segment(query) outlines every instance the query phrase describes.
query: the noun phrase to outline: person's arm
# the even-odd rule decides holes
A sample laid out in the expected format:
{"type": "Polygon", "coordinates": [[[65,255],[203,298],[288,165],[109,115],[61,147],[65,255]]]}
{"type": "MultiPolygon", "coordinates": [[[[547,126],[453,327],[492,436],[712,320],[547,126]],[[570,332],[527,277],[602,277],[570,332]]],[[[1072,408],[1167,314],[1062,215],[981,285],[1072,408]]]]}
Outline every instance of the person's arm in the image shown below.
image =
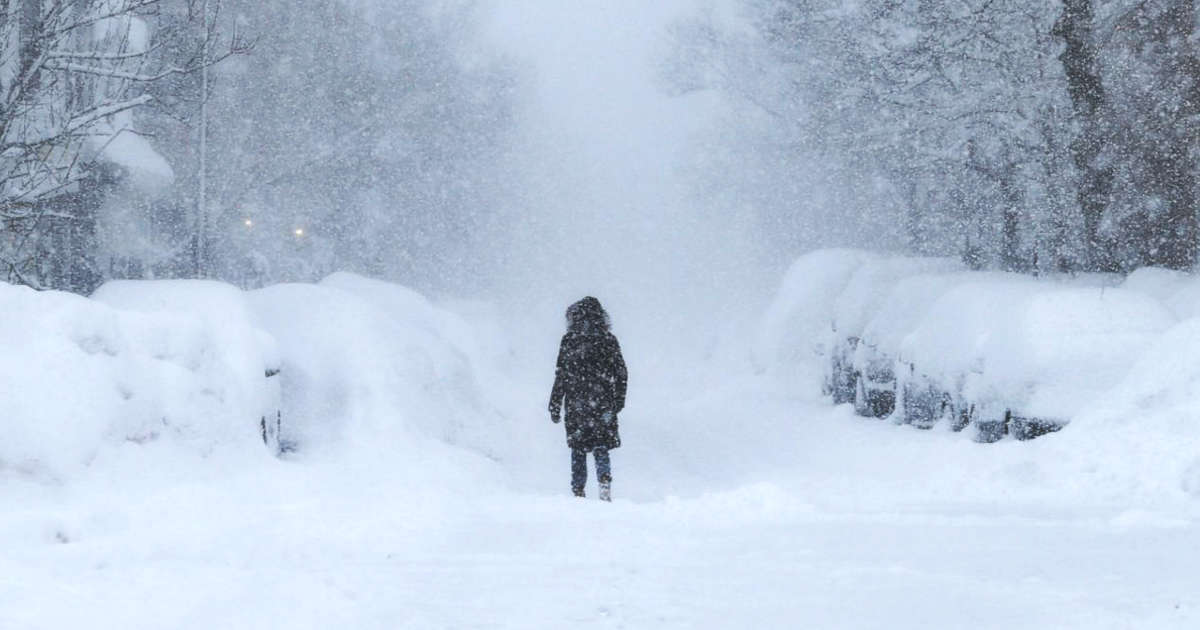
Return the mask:
{"type": "Polygon", "coordinates": [[[566,344],[566,339],[565,335],[561,343],[556,363],[555,378],[549,403],[549,411],[551,416],[552,422],[557,423],[561,420],[561,411],[565,390],[566,371],[565,366],[566,344]]]}
{"type": "Polygon", "coordinates": [[[612,339],[613,346],[614,380],[614,398],[615,410],[618,412],[624,408],[625,404],[628,377],[627,368],[623,358],[619,344],[614,336],[612,339]]]}

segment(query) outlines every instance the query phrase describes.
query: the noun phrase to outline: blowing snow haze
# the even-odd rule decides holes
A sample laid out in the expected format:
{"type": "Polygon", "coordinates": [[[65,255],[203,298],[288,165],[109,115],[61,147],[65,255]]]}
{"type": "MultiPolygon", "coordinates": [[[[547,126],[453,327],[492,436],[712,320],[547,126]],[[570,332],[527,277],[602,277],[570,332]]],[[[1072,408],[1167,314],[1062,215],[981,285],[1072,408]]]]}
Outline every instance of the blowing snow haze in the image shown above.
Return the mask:
{"type": "Polygon", "coordinates": [[[510,270],[517,286],[534,288],[526,297],[560,301],[592,293],[609,298],[617,314],[635,314],[643,323],[679,326],[700,311],[718,319],[723,307],[737,302],[751,278],[752,220],[742,208],[719,212],[695,199],[695,172],[688,171],[689,153],[698,150],[698,134],[716,121],[718,107],[711,95],[671,96],[665,88],[661,68],[671,49],[669,26],[699,10],[697,2],[586,2],[556,3],[521,1],[492,4],[488,32],[493,42],[529,71],[517,102],[515,168],[521,210],[509,228],[510,270]]]}
{"type": "Polygon", "coordinates": [[[1200,2],[1169,0],[7,0],[0,17],[0,358],[0,629],[475,628],[1200,629],[1200,91],[1200,2]]]}

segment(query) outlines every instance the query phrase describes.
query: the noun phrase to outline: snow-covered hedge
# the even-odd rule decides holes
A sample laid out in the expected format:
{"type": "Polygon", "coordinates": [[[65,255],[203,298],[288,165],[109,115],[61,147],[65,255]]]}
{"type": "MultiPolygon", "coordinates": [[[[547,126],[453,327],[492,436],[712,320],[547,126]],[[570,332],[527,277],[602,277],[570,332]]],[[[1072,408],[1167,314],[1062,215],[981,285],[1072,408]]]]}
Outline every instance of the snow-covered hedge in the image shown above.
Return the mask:
{"type": "Polygon", "coordinates": [[[477,344],[468,325],[407,288],[338,273],[318,284],[279,285],[248,293],[218,282],[194,281],[115,282],[104,285],[90,299],[60,292],[42,292],[0,283],[0,311],[6,315],[0,339],[0,471],[51,481],[77,475],[100,457],[120,457],[130,449],[158,449],[180,456],[269,457],[271,449],[263,445],[263,417],[279,417],[284,441],[311,450],[349,440],[383,446],[397,457],[429,440],[487,450],[498,427],[478,393],[472,370],[477,344]]]}
{"type": "Polygon", "coordinates": [[[927,428],[943,422],[956,431],[974,425],[978,440],[992,441],[1009,433],[1027,439],[1063,427],[1127,377],[1134,362],[1181,320],[1200,315],[1200,282],[1188,275],[1160,270],[1142,270],[1127,278],[1100,274],[1042,277],[964,270],[952,260],[899,258],[838,250],[811,252],[795,264],[774,305],[760,346],[791,345],[792,351],[774,351],[775,360],[786,360],[805,347],[804,357],[818,356],[825,369],[825,390],[839,403],[853,403],[857,412],[927,428]],[[773,330],[790,330],[808,338],[800,343],[773,330]]]}

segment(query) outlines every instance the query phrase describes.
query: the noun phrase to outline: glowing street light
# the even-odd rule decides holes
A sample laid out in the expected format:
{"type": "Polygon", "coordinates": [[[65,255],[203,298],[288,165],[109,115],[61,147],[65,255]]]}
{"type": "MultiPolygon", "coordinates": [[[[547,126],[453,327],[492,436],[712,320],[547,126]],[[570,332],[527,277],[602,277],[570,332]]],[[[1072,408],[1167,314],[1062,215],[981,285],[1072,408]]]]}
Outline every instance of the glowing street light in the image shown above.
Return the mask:
{"type": "Polygon", "coordinates": [[[247,228],[251,228],[254,224],[252,219],[248,218],[244,220],[244,224],[247,228]]]}
{"type": "Polygon", "coordinates": [[[294,231],[294,235],[298,238],[303,237],[305,233],[303,228],[296,228],[294,231]]]}

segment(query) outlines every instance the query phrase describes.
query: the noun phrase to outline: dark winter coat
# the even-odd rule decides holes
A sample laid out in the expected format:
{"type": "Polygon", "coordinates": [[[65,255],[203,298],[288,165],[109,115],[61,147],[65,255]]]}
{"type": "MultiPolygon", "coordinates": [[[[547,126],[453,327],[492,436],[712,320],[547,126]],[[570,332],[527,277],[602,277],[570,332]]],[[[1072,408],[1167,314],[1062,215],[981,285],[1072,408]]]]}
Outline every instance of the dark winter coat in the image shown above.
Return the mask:
{"type": "Polygon", "coordinates": [[[613,449],[620,446],[617,414],[624,408],[627,388],[627,371],[617,338],[608,331],[607,316],[594,298],[587,298],[572,306],[572,310],[568,310],[569,330],[562,338],[556,366],[556,374],[549,407],[553,418],[565,407],[565,424],[568,446],[576,450],[591,451],[598,448],[613,449]],[[581,307],[589,299],[595,303],[581,307]]]}

